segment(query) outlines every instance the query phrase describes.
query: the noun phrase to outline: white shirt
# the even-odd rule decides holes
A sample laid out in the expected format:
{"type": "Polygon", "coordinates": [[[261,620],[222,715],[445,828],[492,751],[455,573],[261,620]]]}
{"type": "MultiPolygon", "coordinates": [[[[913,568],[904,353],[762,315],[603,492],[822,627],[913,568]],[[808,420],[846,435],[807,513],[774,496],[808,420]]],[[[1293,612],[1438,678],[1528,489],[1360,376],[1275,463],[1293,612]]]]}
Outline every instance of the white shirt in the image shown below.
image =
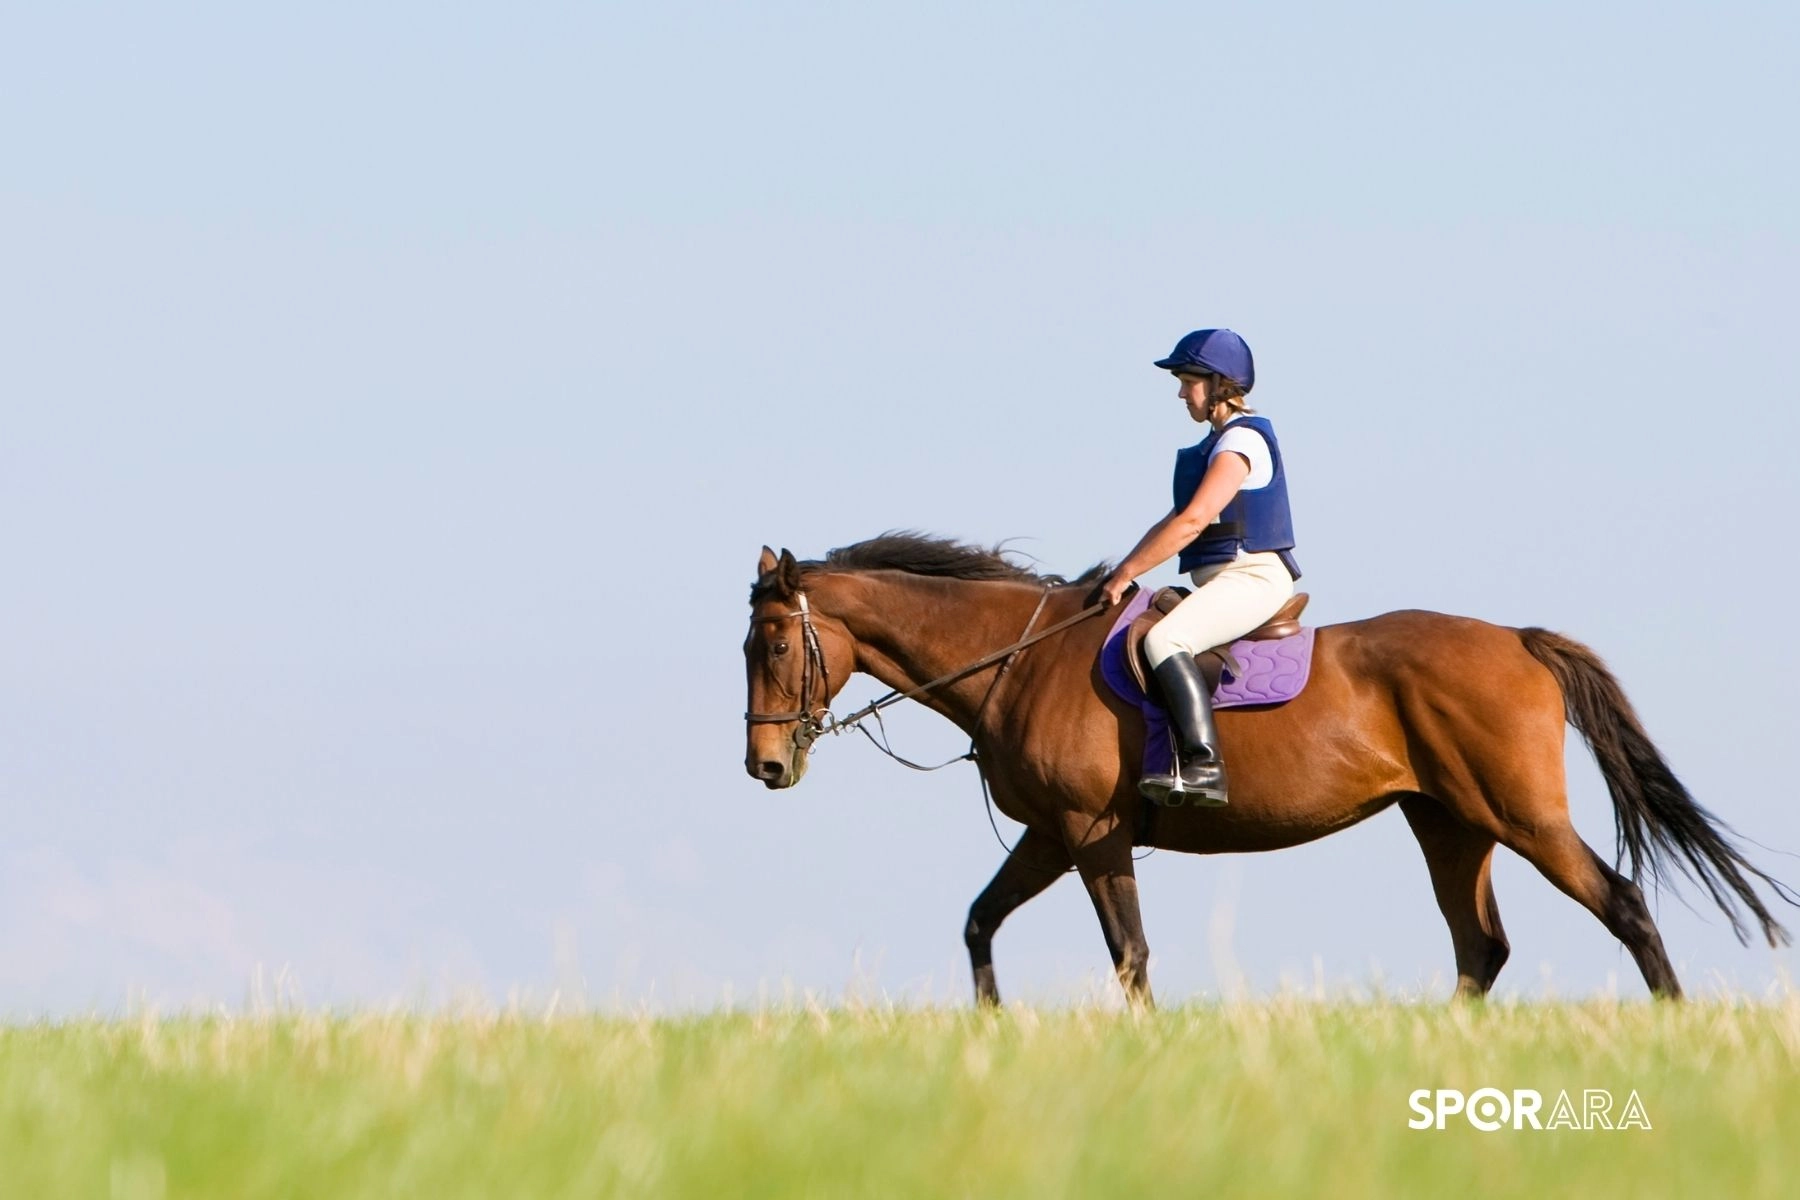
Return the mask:
{"type": "Polygon", "coordinates": [[[1258,490],[1272,483],[1274,470],[1272,454],[1267,441],[1255,427],[1237,424],[1243,418],[1233,418],[1209,453],[1208,466],[1222,452],[1234,452],[1243,456],[1250,465],[1249,473],[1240,490],[1258,490]]]}

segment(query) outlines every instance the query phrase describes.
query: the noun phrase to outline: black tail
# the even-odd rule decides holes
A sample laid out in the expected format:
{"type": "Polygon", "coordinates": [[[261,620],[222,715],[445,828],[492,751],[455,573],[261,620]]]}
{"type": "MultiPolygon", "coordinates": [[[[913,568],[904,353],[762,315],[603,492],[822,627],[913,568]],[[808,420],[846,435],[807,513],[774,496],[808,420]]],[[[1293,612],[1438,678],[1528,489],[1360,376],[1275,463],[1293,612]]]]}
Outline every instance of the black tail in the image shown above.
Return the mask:
{"type": "Polygon", "coordinates": [[[1567,637],[1538,627],[1518,630],[1526,649],[1554,675],[1564,695],[1567,720],[1585,737],[1605,779],[1613,801],[1620,858],[1629,858],[1632,878],[1639,881],[1646,867],[1653,881],[1665,881],[1669,861],[1703,885],[1728,917],[1740,943],[1749,941],[1733,898],[1753,912],[1770,947],[1789,943],[1789,932],[1772,917],[1745,876],[1758,877],[1789,904],[1800,904],[1792,889],[1750,864],[1731,839],[1729,828],[1698,804],[1666,764],[1642,726],[1615,677],[1591,649],[1567,637]]]}

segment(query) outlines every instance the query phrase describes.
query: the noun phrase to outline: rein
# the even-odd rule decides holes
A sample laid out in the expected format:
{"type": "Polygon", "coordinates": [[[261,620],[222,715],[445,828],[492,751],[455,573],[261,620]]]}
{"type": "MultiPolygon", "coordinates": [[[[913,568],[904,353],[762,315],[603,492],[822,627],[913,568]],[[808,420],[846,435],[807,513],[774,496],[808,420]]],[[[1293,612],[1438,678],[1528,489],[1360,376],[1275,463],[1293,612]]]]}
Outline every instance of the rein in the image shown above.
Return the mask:
{"type": "Polygon", "coordinates": [[[811,702],[814,674],[819,675],[828,698],[830,691],[828,671],[804,591],[797,593],[799,608],[781,617],[801,619],[804,654],[800,703],[797,711],[778,713],[745,712],[745,719],[749,724],[799,723],[794,741],[804,750],[825,734],[837,735],[848,729],[858,729],[897,761],[920,770],[936,770],[953,763],[974,758],[973,738],[970,752],[937,767],[923,767],[905,760],[874,739],[862,722],[873,716],[880,725],[879,711],[903,700],[916,699],[940,687],[967,677],[1000,661],[1001,667],[984,698],[976,719],[977,728],[996,687],[1018,653],[1107,609],[1107,605],[1095,604],[1035,634],[1030,633],[1050,595],[1051,589],[1044,590],[1021,639],[962,667],[910,689],[895,689],[841,720],[822,705],[815,709],[811,702]]]}
{"type": "Polygon", "coordinates": [[[988,818],[996,838],[1009,854],[1017,847],[1007,847],[994,818],[992,797],[977,750],[976,733],[972,733],[968,752],[931,767],[914,762],[891,749],[880,710],[906,699],[914,699],[1000,662],[1000,667],[984,695],[971,725],[977,730],[1002,679],[1021,651],[1108,609],[1106,604],[1094,604],[1038,633],[1031,633],[1052,591],[1044,589],[1020,639],[969,664],[910,689],[895,689],[846,717],[839,720],[825,705],[815,710],[810,702],[815,668],[829,700],[829,675],[805,593],[796,592],[799,607],[779,619],[800,618],[805,656],[799,710],[783,713],[744,713],[749,724],[799,723],[794,740],[799,749],[806,750],[821,736],[855,729],[864,734],[875,747],[898,763],[920,772],[933,772],[966,760],[976,765],[988,818]],[[863,723],[872,717],[882,732],[879,738],[863,723]]]}

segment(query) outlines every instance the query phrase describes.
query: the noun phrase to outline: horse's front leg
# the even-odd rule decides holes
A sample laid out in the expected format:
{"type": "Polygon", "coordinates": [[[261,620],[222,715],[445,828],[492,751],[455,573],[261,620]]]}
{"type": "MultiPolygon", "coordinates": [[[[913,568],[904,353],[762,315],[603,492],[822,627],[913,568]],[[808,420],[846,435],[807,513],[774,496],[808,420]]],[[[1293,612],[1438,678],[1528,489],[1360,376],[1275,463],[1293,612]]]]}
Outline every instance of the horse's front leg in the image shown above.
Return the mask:
{"type": "Polygon", "coordinates": [[[1130,825],[1109,814],[1096,820],[1085,816],[1070,817],[1070,842],[1074,861],[1091,896],[1117,975],[1133,1007],[1154,1007],[1148,972],[1148,945],[1143,931],[1133,859],[1130,825]]]}
{"type": "Polygon", "coordinates": [[[971,905],[964,935],[974,976],[977,1004],[997,1007],[999,998],[992,962],[992,936],[1009,914],[1045,889],[1069,869],[1072,858],[1061,840],[1028,827],[985,889],[971,905]]]}

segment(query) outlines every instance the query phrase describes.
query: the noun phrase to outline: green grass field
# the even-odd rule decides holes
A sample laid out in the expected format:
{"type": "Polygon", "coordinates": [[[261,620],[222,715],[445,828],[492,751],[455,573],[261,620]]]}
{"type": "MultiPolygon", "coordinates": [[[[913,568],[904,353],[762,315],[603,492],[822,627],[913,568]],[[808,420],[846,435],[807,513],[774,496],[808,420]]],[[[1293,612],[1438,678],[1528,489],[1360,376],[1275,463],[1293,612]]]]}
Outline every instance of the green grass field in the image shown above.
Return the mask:
{"type": "Polygon", "coordinates": [[[150,1018],[9,1027],[0,1032],[0,1192],[7,1197],[266,1197],[919,1196],[1800,1195],[1800,997],[1769,1003],[1526,1003],[1474,1006],[1276,1001],[1180,1008],[1144,1016],[1093,1009],[975,1011],[812,1007],[684,1018],[368,1015],[150,1018]],[[1635,1089],[1653,1129],[1480,1131],[1455,1115],[1443,1131],[1408,1129],[1415,1088],[1537,1088],[1548,1109],[1558,1090],[1610,1089],[1620,1110],[1635,1089]]]}

